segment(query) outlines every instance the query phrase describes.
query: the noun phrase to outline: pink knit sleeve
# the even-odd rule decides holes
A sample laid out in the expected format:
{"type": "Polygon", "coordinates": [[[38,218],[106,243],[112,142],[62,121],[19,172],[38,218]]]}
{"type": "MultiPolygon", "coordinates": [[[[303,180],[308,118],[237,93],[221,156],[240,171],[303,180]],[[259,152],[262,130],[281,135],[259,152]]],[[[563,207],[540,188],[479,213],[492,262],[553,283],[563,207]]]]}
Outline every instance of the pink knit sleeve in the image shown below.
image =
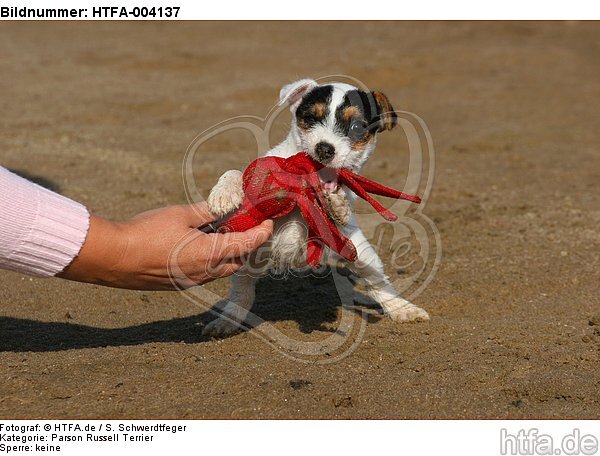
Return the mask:
{"type": "Polygon", "coordinates": [[[78,254],[85,240],[89,226],[89,212],[83,205],[28,181],[0,167],[0,268],[7,269],[41,277],[53,276],[62,271],[78,254]]]}

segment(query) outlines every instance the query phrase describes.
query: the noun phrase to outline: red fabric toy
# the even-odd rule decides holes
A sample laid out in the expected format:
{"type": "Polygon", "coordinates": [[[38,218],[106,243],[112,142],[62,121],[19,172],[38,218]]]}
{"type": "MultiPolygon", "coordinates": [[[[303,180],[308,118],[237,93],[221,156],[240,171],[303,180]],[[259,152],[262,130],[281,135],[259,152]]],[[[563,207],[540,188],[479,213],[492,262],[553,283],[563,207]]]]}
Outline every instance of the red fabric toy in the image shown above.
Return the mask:
{"type": "MultiPolygon", "coordinates": [[[[270,156],[257,159],[248,166],[243,175],[244,198],[241,207],[218,228],[218,232],[235,232],[244,231],[258,225],[267,219],[275,219],[289,214],[295,207],[299,208],[309,227],[306,261],[309,265],[314,267],[319,265],[324,244],[348,260],[356,261],[357,253],[354,244],[340,232],[328,215],[321,182],[317,172],[325,166],[313,159],[306,152],[300,152],[290,158],[285,158],[270,156]]],[[[420,203],[421,199],[417,196],[409,195],[387,187],[356,174],[347,169],[339,169],[337,178],[339,184],[345,185],[357,195],[365,200],[387,220],[394,221],[397,217],[369,195],[369,193],[420,203]]]]}

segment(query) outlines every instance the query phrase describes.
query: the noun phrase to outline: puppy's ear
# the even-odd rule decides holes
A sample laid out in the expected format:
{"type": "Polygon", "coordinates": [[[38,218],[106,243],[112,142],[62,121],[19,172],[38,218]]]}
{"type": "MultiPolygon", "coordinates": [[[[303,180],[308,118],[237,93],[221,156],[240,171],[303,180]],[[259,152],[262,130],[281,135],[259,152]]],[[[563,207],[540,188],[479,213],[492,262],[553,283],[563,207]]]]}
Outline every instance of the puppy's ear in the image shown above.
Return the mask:
{"type": "Polygon", "coordinates": [[[308,91],[317,86],[316,80],[308,79],[302,79],[286,85],[282,87],[281,92],[280,90],[279,106],[286,104],[290,105],[290,109],[293,113],[300,103],[302,98],[308,91]]]}
{"type": "Polygon", "coordinates": [[[386,130],[390,130],[397,125],[397,116],[393,108],[386,95],[379,91],[371,92],[377,106],[378,127],[377,132],[381,132],[386,130]]]}

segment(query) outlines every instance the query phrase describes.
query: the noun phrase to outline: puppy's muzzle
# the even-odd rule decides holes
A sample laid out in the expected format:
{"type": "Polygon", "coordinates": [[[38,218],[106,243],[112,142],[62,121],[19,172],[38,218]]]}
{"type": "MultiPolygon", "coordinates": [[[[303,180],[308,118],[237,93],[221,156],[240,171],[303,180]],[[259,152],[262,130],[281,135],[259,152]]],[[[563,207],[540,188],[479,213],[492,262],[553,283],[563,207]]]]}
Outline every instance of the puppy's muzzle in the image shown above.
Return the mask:
{"type": "Polygon", "coordinates": [[[335,147],[331,144],[321,141],[315,147],[315,153],[318,160],[322,162],[326,161],[330,159],[334,156],[335,152],[335,147]]]}

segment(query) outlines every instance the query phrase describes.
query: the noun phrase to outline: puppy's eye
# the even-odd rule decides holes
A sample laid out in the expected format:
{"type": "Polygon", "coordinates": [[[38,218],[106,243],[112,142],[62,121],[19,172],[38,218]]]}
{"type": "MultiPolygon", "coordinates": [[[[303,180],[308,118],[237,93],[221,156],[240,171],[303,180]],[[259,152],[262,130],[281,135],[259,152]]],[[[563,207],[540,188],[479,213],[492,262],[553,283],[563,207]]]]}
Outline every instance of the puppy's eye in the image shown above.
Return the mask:
{"type": "Polygon", "coordinates": [[[297,122],[301,129],[308,129],[315,125],[317,121],[312,116],[308,115],[304,115],[302,116],[298,116],[297,118],[297,122]]]}
{"type": "Polygon", "coordinates": [[[363,121],[354,121],[351,125],[349,131],[349,135],[354,138],[361,138],[366,134],[367,130],[366,123],[363,121]]]}

